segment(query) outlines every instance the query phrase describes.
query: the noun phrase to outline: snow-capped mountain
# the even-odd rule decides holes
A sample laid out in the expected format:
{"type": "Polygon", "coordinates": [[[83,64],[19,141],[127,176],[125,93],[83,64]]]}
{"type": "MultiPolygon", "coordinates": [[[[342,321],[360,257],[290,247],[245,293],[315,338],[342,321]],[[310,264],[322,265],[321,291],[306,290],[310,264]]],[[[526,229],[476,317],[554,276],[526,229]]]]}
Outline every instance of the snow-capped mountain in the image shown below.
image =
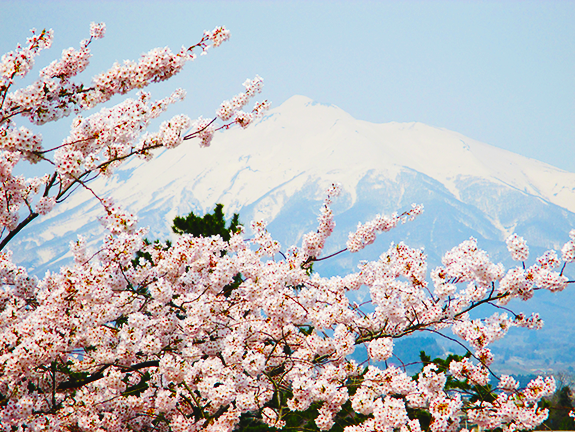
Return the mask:
{"type": "MultiPolygon", "coordinates": [[[[129,210],[139,215],[141,225],[151,227],[151,236],[168,238],[173,217],[193,211],[204,213],[221,201],[228,213],[240,212],[244,223],[254,219],[266,219],[284,242],[296,242],[302,233],[312,228],[325,189],[332,182],[341,183],[344,192],[336,204],[336,212],[341,214],[338,223],[345,237],[349,227],[380,212],[400,211],[413,202],[425,204],[432,242],[444,240],[451,245],[466,238],[446,238],[439,230],[446,224],[449,231],[466,229],[452,225],[452,217],[482,239],[500,241],[514,231],[526,236],[532,245],[557,248],[565,239],[565,231],[560,228],[574,225],[575,201],[575,174],[563,171],[538,161],[481,143],[454,132],[417,123],[396,123],[374,124],[354,119],[338,107],[320,105],[303,96],[294,96],[247,130],[236,129],[217,134],[210,148],[202,149],[189,142],[174,150],[166,151],[150,162],[135,159],[120,168],[113,177],[93,183],[91,187],[103,196],[111,196],[129,210]],[[436,205],[453,210],[436,214],[436,205]]],[[[100,230],[96,218],[102,213],[99,205],[86,190],[78,192],[22,235],[23,246],[17,252],[28,265],[36,267],[58,259],[68,246],[61,238],[100,230]]]]}
{"type": "MultiPolygon", "coordinates": [[[[133,160],[120,168],[111,178],[98,180],[90,186],[102,196],[111,196],[124,207],[138,215],[142,226],[150,226],[150,238],[169,239],[171,222],[175,216],[210,211],[216,203],[223,203],[228,214],[238,211],[244,224],[254,219],[266,219],[273,235],[286,247],[298,241],[304,233],[314,228],[326,187],[333,182],[341,183],[343,192],[334,205],[337,227],[328,250],[344,247],[348,232],[354,229],[358,221],[369,220],[378,213],[402,212],[413,202],[424,204],[426,211],[415,221],[387,234],[371,248],[355,256],[345,255],[318,270],[327,273],[353,269],[359,259],[375,258],[394,241],[405,241],[413,246],[424,246],[432,264],[438,264],[443,253],[472,235],[495,259],[504,260],[507,256],[503,241],[512,231],[526,237],[534,255],[546,248],[560,248],[568,238],[569,229],[575,226],[575,175],[534,160],[473,140],[455,132],[418,123],[395,123],[375,124],[355,119],[337,107],[318,104],[303,96],[294,96],[247,130],[236,129],[217,134],[210,148],[203,149],[189,142],[173,150],[163,152],[150,162],[133,160]]],[[[80,233],[96,243],[103,230],[97,221],[102,212],[99,203],[86,191],[78,191],[51,213],[23,232],[18,242],[11,245],[16,261],[40,273],[65,262],[69,243],[80,233]]],[[[560,310],[566,300],[560,300],[551,307],[555,320],[571,314],[560,310]]]]}

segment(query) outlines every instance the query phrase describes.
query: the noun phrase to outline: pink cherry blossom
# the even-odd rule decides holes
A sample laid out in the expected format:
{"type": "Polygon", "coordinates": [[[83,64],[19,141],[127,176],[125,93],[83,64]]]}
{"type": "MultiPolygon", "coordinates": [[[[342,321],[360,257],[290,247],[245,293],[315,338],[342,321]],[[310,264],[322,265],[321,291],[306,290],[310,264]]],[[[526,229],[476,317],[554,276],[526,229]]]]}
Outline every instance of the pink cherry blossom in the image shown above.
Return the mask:
{"type": "Polygon", "coordinates": [[[523,238],[514,234],[509,236],[506,241],[508,249],[511,254],[513,259],[517,261],[526,261],[529,255],[529,250],[527,246],[526,242],[523,238]]]}
{"type": "MultiPolygon", "coordinates": [[[[460,430],[462,419],[474,427],[509,430],[533,429],[544,421],[548,412],[537,407],[540,399],[555,393],[554,379],[538,377],[522,389],[511,377],[503,375],[490,400],[472,402],[445,388],[449,379],[466,380],[469,384],[486,386],[494,358],[490,344],[504,337],[511,327],[540,328],[543,324],[538,314],[495,313],[485,316],[482,306],[500,307],[515,299],[528,300],[536,290],[560,291],[573,283],[562,273],[566,264],[575,261],[575,229],[560,252],[548,251],[533,263],[507,269],[491,260],[472,237],[444,254],[441,266],[429,272],[425,251],[402,242],[392,244],[377,260],[362,262],[357,270],[329,278],[311,270],[312,263],[332,257],[322,255],[327,239],[335,232],[337,216],[331,207],[341,188],[335,183],[329,187],[314,230],[303,235],[301,244],[284,249],[268,230],[265,221],[252,222],[253,236],[247,240],[242,227],[226,242],[220,237],[179,236],[173,244],[146,241],[147,231],[138,226],[137,218],[110,197],[99,197],[89,186],[90,179],[109,174],[130,157],[152,158],[154,148],[172,149],[195,137],[203,148],[212,144],[218,130],[253,124],[270,106],[269,102],[256,103],[251,112],[242,110],[264,85],[261,76],[244,82],[244,91],[221,103],[214,118],[191,119],[182,113],[162,122],[156,132],[146,131],[151,122],[186,95],[181,89],[156,102],[143,87],[171,78],[196,56],[194,50],[208,51],[230,38],[224,26],[205,33],[198,43],[173,53],[169,48],[154,48],[137,60],[114,65],[85,84],[71,81],[90,66],[90,44],[105,35],[105,24],[90,24],[90,37],[40,71],[40,77],[25,88],[13,89],[16,77],[24,77],[32,68],[36,54],[52,45],[52,31],[33,32],[26,44],[3,56],[0,65],[0,418],[0,430],[102,430],[233,431],[246,414],[277,430],[287,426],[286,417],[313,407],[315,426],[329,431],[343,414],[353,424],[345,427],[345,432],[376,431],[420,432],[422,427],[411,409],[427,411],[433,432],[460,430]],[[102,206],[101,221],[108,233],[100,246],[92,251],[81,236],[69,246],[74,262],[40,278],[13,262],[8,244],[22,229],[66,199],[76,186],[88,189],[102,206]],[[394,340],[422,331],[456,338],[470,355],[442,370],[428,363],[416,377],[409,377],[404,369],[384,362],[392,359],[394,340]],[[74,114],[68,135],[60,143],[45,149],[41,135],[19,124],[23,120],[39,125],[74,114]],[[53,170],[30,178],[15,174],[17,164],[43,161],[53,170]],[[86,115],[80,113],[133,90],[139,93],[86,115]],[[362,345],[368,349],[367,364],[361,365],[349,357],[362,345]],[[352,304],[348,293],[362,289],[364,305],[352,304]]],[[[378,233],[387,231],[422,214],[423,206],[414,204],[409,210],[361,223],[335,255],[346,252],[355,253],[373,243],[378,233]]],[[[525,262],[529,257],[525,240],[513,234],[507,242],[512,258],[525,262]]]]}

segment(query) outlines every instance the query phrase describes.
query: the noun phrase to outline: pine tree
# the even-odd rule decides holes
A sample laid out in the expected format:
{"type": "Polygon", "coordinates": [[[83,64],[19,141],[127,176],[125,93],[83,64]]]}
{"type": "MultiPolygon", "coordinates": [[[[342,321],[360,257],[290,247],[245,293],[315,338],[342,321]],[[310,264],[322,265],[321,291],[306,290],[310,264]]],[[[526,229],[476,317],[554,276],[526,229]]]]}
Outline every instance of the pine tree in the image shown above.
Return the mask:
{"type": "Polygon", "coordinates": [[[540,429],[545,430],[575,430],[575,424],[574,419],[569,416],[569,412],[573,410],[572,397],[573,393],[568,385],[564,385],[556,391],[554,395],[549,399],[545,405],[549,410],[549,416],[540,429]]]}
{"type": "Polygon", "coordinates": [[[195,236],[200,236],[207,237],[216,235],[220,235],[225,241],[229,241],[233,233],[237,231],[238,227],[242,225],[239,221],[239,214],[234,213],[228,226],[226,228],[226,222],[224,218],[223,208],[223,204],[218,203],[215,207],[213,213],[208,213],[203,216],[197,216],[191,211],[187,216],[183,217],[178,216],[174,219],[172,229],[175,234],[191,234],[195,236]]]}

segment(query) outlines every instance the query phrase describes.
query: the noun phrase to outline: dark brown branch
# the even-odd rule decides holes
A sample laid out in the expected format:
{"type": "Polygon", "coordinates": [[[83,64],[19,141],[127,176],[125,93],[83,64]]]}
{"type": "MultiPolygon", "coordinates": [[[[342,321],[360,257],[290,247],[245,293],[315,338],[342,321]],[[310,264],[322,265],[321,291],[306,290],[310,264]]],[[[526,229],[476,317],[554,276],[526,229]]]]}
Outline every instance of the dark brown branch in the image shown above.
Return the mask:
{"type": "Polygon", "coordinates": [[[15,236],[25,227],[32,221],[39,216],[39,214],[35,212],[34,212],[30,214],[21,222],[18,225],[14,230],[10,231],[8,235],[0,242],[0,252],[5,247],[11,239],[15,236]]]}
{"type": "Polygon", "coordinates": [[[193,138],[206,129],[216,121],[217,117],[215,118],[214,118],[205,126],[203,128],[193,132],[186,135],[181,139],[185,140],[188,140],[193,138]]]}
{"type": "MultiPolygon", "coordinates": [[[[57,388],[60,391],[64,390],[68,390],[80,388],[85,385],[98,380],[104,377],[104,371],[109,367],[115,365],[106,365],[97,372],[89,376],[82,380],[71,380],[60,383],[57,388]]],[[[159,367],[159,360],[152,360],[140,363],[127,367],[116,366],[123,372],[131,372],[150,367],[159,367]]]]}
{"type": "MultiPolygon", "coordinates": [[[[428,331],[428,327],[432,325],[441,323],[441,320],[427,323],[420,323],[410,326],[400,333],[396,335],[388,335],[381,331],[376,333],[370,332],[367,334],[359,336],[355,341],[355,345],[358,345],[362,343],[368,342],[381,337],[391,337],[395,339],[401,338],[413,333],[424,330],[428,331]]],[[[507,296],[508,294],[503,293],[492,297],[488,297],[480,301],[474,303],[462,311],[454,315],[453,318],[457,318],[462,315],[471,311],[481,305],[486,303],[491,304],[490,302],[494,301],[507,296]]]]}
{"type": "Polygon", "coordinates": [[[448,336],[438,331],[431,329],[423,329],[423,331],[427,331],[440,335],[440,336],[449,340],[459,345],[465,349],[471,356],[477,360],[488,370],[491,375],[499,381],[500,379],[491,369],[488,365],[487,365],[476,356],[461,342],[454,338],[448,336]]]}
{"type": "Polygon", "coordinates": [[[337,252],[331,254],[325,257],[320,258],[316,258],[314,257],[307,261],[310,262],[317,262],[325,260],[331,258],[340,254],[348,250],[349,249],[345,248],[337,252]]]}

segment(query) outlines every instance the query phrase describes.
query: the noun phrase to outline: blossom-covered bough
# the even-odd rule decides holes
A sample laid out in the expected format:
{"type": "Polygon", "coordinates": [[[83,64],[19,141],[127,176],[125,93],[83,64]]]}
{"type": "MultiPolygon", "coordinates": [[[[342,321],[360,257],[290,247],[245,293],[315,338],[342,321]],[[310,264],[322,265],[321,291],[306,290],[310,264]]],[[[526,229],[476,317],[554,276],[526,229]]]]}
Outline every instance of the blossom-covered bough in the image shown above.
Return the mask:
{"type": "MultiPolygon", "coordinates": [[[[3,228],[0,259],[0,430],[139,431],[231,431],[247,418],[259,420],[272,428],[327,429],[345,424],[345,431],[418,431],[425,427],[412,413],[414,409],[428,411],[431,420],[428,426],[434,432],[462,429],[461,419],[488,429],[521,430],[534,428],[548,416],[536,403],[556,390],[553,378],[538,378],[521,390],[511,376],[502,376],[490,397],[477,400],[445,387],[448,377],[484,387],[490,378],[491,342],[503,337],[511,326],[540,327],[539,317],[513,313],[504,306],[513,298],[529,299],[538,288],[559,291],[572,283],[563,274],[566,263],[575,261],[575,229],[559,255],[550,250],[527,268],[528,248],[521,237],[510,236],[507,247],[521,266],[507,270],[494,263],[472,238],[444,254],[442,267],[432,270],[429,283],[425,253],[401,243],[392,245],[378,260],[362,264],[358,271],[341,277],[324,278],[310,271],[310,264],[322,258],[325,241],[335,227],[330,201],[340,192],[337,184],[329,188],[316,231],[304,236],[302,245],[283,250],[261,222],[254,222],[251,240],[240,229],[229,239],[181,235],[173,245],[144,242],[145,230],[137,227],[136,219],[105,197],[96,197],[104,206],[103,222],[110,232],[99,251],[88,251],[83,237],[72,244],[74,263],[39,280],[12,262],[7,243],[40,214],[46,214],[77,187],[89,188],[89,180],[109,172],[131,156],[151,157],[153,148],[172,148],[195,136],[207,147],[217,127],[212,120],[176,116],[162,124],[158,132],[142,133],[150,121],[183,96],[182,90],[154,103],[147,92],[84,118],[78,113],[149,83],[169,79],[194,57],[193,49],[218,45],[230,35],[223,27],[206,33],[199,43],[174,54],[167,49],[152,50],[136,62],[127,62],[95,77],[88,86],[70,80],[88,64],[90,42],[104,34],[104,25],[93,25],[90,39],[81,43],[80,50],[65,49],[62,58],[41,71],[39,79],[24,89],[10,91],[16,77],[26,75],[39,51],[50,46],[52,31],[35,32],[26,45],[2,57],[0,89],[0,224],[3,228]],[[444,333],[450,329],[472,355],[450,363],[446,372],[429,363],[415,378],[384,362],[393,356],[394,340],[421,331],[444,333]],[[22,116],[39,125],[73,113],[77,114],[68,137],[60,145],[44,149],[40,136],[15,122],[22,116]],[[11,173],[17,162],[50,162],[54,172],[31,180],[11,173]],[[348,292],[367,287],[374,312],[369,313],[348,300],[348,292]],[[494,305],[501,311],[483,319],[470,319],[469,312],[486,304],[494,305]],[[367,345],[368,360],[362,365],[349,358],[358,345],[367,345]],[[306,415],[314,413],[309,425],[306,415]]],[[[352,254],[372,243],[377,235],[421,214],[422,206],[415,206],[401,214],[377,217],[350,234],[345,250],[352,254]]],[[[265,101],[248,114],[240,110],[261,87],[262,79],[245,82],[246,91],[221,105],[216,114],[222,121],[246,127],[269,106],[265,101]]]]}
{"type": "MultiPolygon", "coordinates": [[[[13,237],[39,215],[47,214],[55,204],[64,200],[75,187],[82,186],[99,175],[108,175],[125,160],[133,156],[150,158],[152,150],[158,148],[174,148],[184,141],[197,137],[201,139],[201,146],[208,146],[215,131],[236,124],[246,127],[270,106],[266,101],[256,104],[252,112],[246,113],[241,110],[255,94],[261,91],[264,82],[259,76],[244,83],[246,91],[223,103],[216,114],[227,123],[217,128],[213,120],[200,118],[195,121],[184,115],[178,115],[162,124],[158,132],[142,134],[152,120],[165,112],[169,105],[185,98],[185,91],[178,89],[169,97],[153,102],[148,92],[139,91],[134,99],[130,98],[111,108],[105,108],[85,118],[80,115],[75,117],[69,134],[60,145],[44,148],[41,136],[23,126],[18,127],[15,118],[24,117],[34,124],[39,125],[60,119],[73,113],[78,114],[110,100],[113,96],[144,88],[151,83],[167,80],[182,70],[186,62],[195,59],[194,49],[201,48],[204,55],[210,46],[216,47],[229,38],[229,31],[222,27],[206,33],[197,44],[174,53],[167,48],[153,50],[143,55],[138,62],[127,61],[95,76],[89,85],[73,82],[73,78],[88,67],[90,55],[89,46],[93,40],[104,36],[105,25],[92,23],[90,38],[81,42],[79,51],[72,48],[63,51],[62,57],[40,71],[40,77],[27,87],[10,92],[16,77],[23,77],[29,72],[38,53],[51,45],[53,34],[51,30],[37,33],[33,30],[26,46],[4,55],[0,64],[0,178],[3,192],[0,197],[0,249],[4,248],[13,237]],[[33,164],[43,160],[53,165],[54,171],[43,176],[29,179],[12,174],[14,166],[23,159],[33,164]]],[[[102,201],[109,215],[111,206],[102,201]]]]}

